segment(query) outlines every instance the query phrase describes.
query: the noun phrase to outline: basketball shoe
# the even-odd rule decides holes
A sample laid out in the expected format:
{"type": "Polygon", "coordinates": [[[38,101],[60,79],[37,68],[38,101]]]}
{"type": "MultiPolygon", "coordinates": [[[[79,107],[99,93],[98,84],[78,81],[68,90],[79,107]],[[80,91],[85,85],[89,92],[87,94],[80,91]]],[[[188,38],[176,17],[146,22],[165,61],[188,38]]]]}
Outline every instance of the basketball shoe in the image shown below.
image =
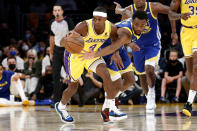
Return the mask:
{"type": "Polygon", "coordinates": [[[69,122],[73,122],[73,118],[70,116],[66,110],[66,108],[64,109],[59,109],[58,107],[59,103],[58,101],[55,105],[55,109],[58,114],[60,117],[62,122],[66,123],[69,122]]]}
{"type": "Polygon", "coordinates": [[[155,92],[148,92],[147,97],[146,111],[148,113],[154,113],[154,109],[156,108],[155,97],[155,92]]]}
{"type": "Polygon", "coordinates": [[[119,108],[118,109],[119,105],[119,100],[117,96],[115,99],[115,106],[111,107],[110,110],[109,115],[109,119],[113,121],[116,120],[120,120],[128,118],[127,117],[126,113],[121,112],[119,108]]]}
{"type": "Polygon", "coordinates": [[[29,100],[25,99],[27,100],[25,100],[22,102],[24,106],[28,106],[30,104],[29,100]]]}
{"type": "Polygon", "coordinates": [[[101,117],[102,117],[104,122],[110,122],[109,115],[109,108],[105,108],[102,112],[101,110],[101,117]]]}
{"type": "Polygon", "coordinates": [[[183,108],[182,113],[189,117],[191,117],[192,108],[192,104],[189,102],[188,102],[184,104],[184,110],[183,108]]]}

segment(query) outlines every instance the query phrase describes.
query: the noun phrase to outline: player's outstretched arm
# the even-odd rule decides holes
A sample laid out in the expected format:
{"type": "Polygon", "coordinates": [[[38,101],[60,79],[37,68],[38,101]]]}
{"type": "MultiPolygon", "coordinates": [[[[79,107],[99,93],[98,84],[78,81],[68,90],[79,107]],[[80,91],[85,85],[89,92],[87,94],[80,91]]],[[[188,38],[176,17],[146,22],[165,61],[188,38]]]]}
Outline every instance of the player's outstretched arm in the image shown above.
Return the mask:
{"type": "Polygon", "coordinates": [[[116,4],[115,13],[118,14],[122,15],[122,19],[120,20],[124,20],[131,17],[132,16],[131,7],[132,6],[130,6],[123,8],[122,8],[120,4],[116,2],[114,2],[115,6],[116,4]]]}
{"type": "Polygon", "coordinates": [[[127,30],[123,28],[119,28],[117,31],[118,38],[116,40],[115,36],[114,38],[115,34],[111,36],[112,42],[112,44],[111,45],[106,47],[107,48],[104,48],[101,50],[97,52],[96,52],[94,57],[98,57],[105,56],[114,52],[120,48],[120,47],[126,43],[129,43],[131,40],[131,33],[127,30]]]}

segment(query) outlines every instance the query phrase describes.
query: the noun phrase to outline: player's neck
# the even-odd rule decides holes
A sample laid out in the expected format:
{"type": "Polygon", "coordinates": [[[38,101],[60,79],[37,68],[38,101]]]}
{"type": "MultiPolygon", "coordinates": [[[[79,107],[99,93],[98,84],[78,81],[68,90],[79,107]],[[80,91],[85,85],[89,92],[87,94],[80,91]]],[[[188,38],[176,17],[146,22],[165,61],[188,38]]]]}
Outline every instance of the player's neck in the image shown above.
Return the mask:
{"type": "Polygon", "coordinates": [[[99,35],[103,33],[105,29],[105,26],[100,28],[95,28],[95,27],[94,25],[94,30],[97,35],[99,35]]]}

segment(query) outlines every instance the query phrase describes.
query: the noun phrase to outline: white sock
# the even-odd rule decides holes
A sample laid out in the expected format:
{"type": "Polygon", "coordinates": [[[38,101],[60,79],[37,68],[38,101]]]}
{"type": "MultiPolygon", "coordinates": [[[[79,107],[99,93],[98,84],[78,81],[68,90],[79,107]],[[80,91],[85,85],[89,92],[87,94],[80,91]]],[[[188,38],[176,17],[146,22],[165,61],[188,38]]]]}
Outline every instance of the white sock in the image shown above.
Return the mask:
{"type": "Polygon", "coordinates": [[[148,87],[149,91],[148,92],[154,93],[155,91],[155,86],[152,87],[152,89],[149,85],[148,87]]]}
{"type": "Polygon", "coordinates": [[[196,93],[197,92],[193,90],[189,90],[188,102],[190,102],[192,104],[194,100],[196,93]]]}
{"type": "Polygon", "coordinates": [[[107,108],[109,108],[115,106],[115,99],[108,99],[106,98],[104,103],[102,109],[103,110],[107,108]]]}
{"type": "MultiPolygon", "coordinates": [[[[116,96],[116,97],[120,97],[119,96],[122,92],[123,91],[119,91],[116,96]]],[[[105,98],[107,98],[107,93],[105,91],[105,98]]]]}
{"type": "Polygon", "coordinates": [[[19,78],[16,83],[16,89],[17,89],[22,100],[22,101],[27,100],[27,97],[25,95],[22,84],[19,78]]]}
{"type": "Polygon", "coordinates": [[[60,109],[66,109],[66,105],[63,105],[61,101],[60,100],[58,107],[60,109]]]}

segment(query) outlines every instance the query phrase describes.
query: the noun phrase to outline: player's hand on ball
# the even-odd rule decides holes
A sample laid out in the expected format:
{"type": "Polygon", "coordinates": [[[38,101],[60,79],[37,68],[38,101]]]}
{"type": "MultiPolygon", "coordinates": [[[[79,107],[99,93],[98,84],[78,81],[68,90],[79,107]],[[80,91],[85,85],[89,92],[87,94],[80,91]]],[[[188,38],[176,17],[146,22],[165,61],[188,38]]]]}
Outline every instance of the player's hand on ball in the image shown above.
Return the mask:
{"type": "Polygon", "coordinates": [[[136,43],[132,42],[133,43],[129,43],[128,45],[132,50],[133,51],[140,51],[140,48],[136,43]]]}
{"type": "Polygon", "coordinates": [[[72,37],[80,37],[80,34],[74,31],[70,31],[70,32],[66,34],[65,38],[72,37]]]}
{"type": "Polygon", "coordinates": [[[120,56],[118,51],[114,53],[111,58],[110,63],[111,65],[113,62],[113,60],[117,69],[123,69],[124,67],[124,63],[123,65],[122,58],[120,56]]]}
{"type": "Polygon", "coordinates": [[[191,12],[187,12],[189,13],[185,13],[181,14],[181,19],[186,20],[191,17],[192,13],[191,15],[191,12]]]}
{"type": "Polygon", "coordinates": [[[87,51],[86,50],[82,50],[82,52],[80,54],[79,58],[83,59],[81,60],[89,59],[93,59],[95,56],[95,52],[91,50],[87,51]]]}

